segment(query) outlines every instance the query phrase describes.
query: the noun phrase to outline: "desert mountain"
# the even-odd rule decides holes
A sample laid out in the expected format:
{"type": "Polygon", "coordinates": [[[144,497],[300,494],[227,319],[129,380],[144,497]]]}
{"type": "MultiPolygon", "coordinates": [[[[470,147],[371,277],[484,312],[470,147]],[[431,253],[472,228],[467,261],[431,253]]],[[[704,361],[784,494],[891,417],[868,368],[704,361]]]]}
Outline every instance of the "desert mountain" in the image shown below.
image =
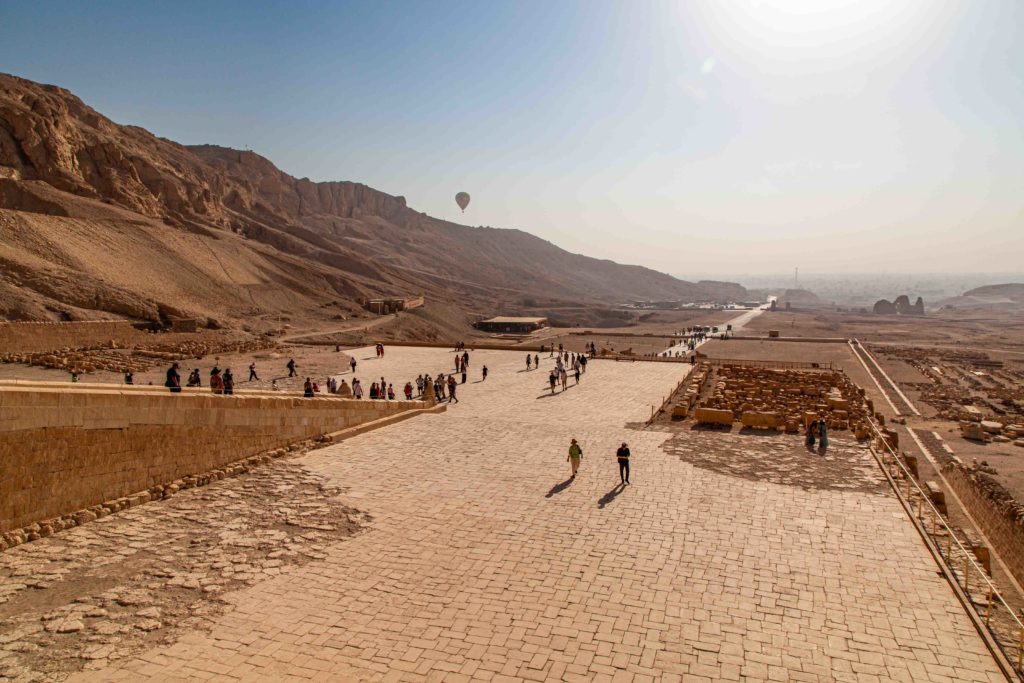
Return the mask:
{"type": "Polygon", "coordinates": [[[979,287],[966,291],[962,295],[942,300],[939,305],[946,308],[968,308],[972,309],[985,308],[1018,308],[1024,305],[1024,283],[1007,283],[1003,284],[989,285],[979,287]]]}
{"type": "Polygon", "coordinates": [[[91,318],[109,315],[154,319],[171,315],[211,317],[235,322],[286,315],[337,315],[357,309],[357,297],[419,294],[483,313],[513,307],[531,295],[581,304],[605,305],[631,299],[730,300],[744,297],[743,287],[729,283],[689,283],[652,270],[574,254],[520,230],[467,227],[433,218],[407,207],[405,200],[352,181],[317,183],[288,176],[258,154],[210,145],[184,146],[139,128],[113,123],[66,90],[0,73],[0,315],[20,319],[91,318]]]}

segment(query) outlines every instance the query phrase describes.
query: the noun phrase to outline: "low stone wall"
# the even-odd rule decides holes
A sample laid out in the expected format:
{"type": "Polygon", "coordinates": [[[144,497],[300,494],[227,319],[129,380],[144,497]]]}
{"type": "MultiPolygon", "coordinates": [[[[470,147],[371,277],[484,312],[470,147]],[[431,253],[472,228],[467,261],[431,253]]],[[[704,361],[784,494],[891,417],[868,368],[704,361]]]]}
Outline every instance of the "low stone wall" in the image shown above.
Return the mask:
{"type": "Polygon", "coordinates": [[[993,491],[987,489],[974,471],[955,462],[945,464],[942,471],[946,480],[967,509],[1008,569],[1019,582],[1024,583],[1024,517],[1022,517],[1021,506],[1010,499],[1000,503],[993,499],[993,491]]]}
{"type": "Polygon", "coordinates": [[[122,347],[150,339],[151,335],[134,328],[130,321],[82,321],[80,322],[10,322],[0,323],[0,353],[42,353],[65,348],[72,349],[95,348],[107,344],[111,341],[122,347]]]}
{"type": "Polygon", "coordinates": [[[76,511],[198,473],[207,472],[258,453],[429,405],[421,401],[371,401],[323,397],[311,398],[252,395],[221,396],[193,393],[171,394],[160,387],[123,388],[117,385],[77,385],[73,391],[21,384],[0,387],[0,533],[76,511]]]}

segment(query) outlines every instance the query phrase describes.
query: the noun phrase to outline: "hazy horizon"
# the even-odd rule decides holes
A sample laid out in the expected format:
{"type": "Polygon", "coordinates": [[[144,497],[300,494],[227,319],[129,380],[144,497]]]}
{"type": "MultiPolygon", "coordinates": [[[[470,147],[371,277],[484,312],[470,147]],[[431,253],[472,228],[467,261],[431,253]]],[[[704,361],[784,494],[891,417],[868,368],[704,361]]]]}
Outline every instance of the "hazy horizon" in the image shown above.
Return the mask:
{"type": "Polygon", "coordinates": [[[241,4],[6,4],[0,8],[0,69],[67,88],[105,115],[185,144],[209,143],[254,150],[297,178],[356,181],[406,198],[411,207],[455,222],[526,230],[573,252],[647,266],[692,280],[701,272],[786,273],[795,266],[838,275],[871,272],[1015,272],[1024,248],[1020,225],[1024,210],[1023,51],[1017,48],[1024,4],[1007,0],[979,3],[867,0],[741,0],[719,3],[407,3],[273,5],[256,12],[241,4]],[[464,215],[452,200],[460,189],[474,197],[464,215]]]}

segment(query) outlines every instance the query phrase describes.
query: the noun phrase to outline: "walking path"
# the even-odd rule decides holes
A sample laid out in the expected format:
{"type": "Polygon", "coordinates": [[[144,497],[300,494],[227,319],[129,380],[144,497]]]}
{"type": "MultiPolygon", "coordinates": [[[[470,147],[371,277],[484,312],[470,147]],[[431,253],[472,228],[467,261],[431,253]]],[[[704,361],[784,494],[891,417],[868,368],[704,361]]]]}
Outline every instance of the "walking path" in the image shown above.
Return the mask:
{"type": "MultiPolygon", "coordinates": [[[[368,517],[366,529],[346,539],[320,540],[316,557],[296,566],[276,564],[265,579],[226,594],[230,609],[217,617],[210,631],[190,631],[131,656],[95,660],[72,680],[462,680],[753,681],[1003,680],[896,500],[876,481],[865,451],[850,447],[834,455],[854,463],[855,481],[825,485],[777,471],[769,478],[733,470],[728,457],[696,468],[686,453],[716,449],[706,432],[631,430],[690,369],[682,363],[593,363],[578,385],[552,397],[547,386],[548,358],[539,371],[525,372],[525,355],[513,352],[471,351],[470,379],[446,414],[421,416],[291,460],[368,517]],[[633,452],[633,486],[619,487],[614,450],[625,439],[633,452]],[[573,436],[585,450],[580,475],[570,482],[566,453],[573,436]],[[486,382],[478,382],[482,363],[491,370],[486,382]]],[[[451,368],[451,354],[438,349],[388,347],[386,360],[361,362],[369,376],[406,377],[451,368]]],[[[770,440],[733,436],[732,449],[755,462],[771,456],[770,440]]],[[[794,455],[800,469],[817,466],[794,455]]],[[[279,505],[292,506],[285,488],[279,505]]]]}
{"type": "MultiPolygon", "coordinates": [[[[752,319],[766,310],[763,306],[752,310],[747,310],[719,326],[719,330],[723,332],[728,329],[728,325],[732,325],[731,333],[735,334],[745,326],[752,319]]],[[[659,353],[658,356],[671,356],[677,353],[684,355],[689,353],[688,341],[683,341],[659,353]]],[[[695,348],[698,348],[709,341],[716,338],[715,335],[709,335],[705,339],[696,343],[695,348]]]]}

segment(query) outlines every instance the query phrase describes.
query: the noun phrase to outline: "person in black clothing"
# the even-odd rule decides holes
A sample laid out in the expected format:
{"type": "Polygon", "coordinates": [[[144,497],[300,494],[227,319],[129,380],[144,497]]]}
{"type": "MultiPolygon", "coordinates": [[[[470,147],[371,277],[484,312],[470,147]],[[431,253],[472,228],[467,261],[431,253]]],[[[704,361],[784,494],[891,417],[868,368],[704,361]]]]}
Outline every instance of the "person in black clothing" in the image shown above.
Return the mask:
{"type": "Polygon", "coordinates": [[[233,395],[233,391],[234,383],[233,376],[230,369],[225,369],[222,379],[223,385],[223,391],[224,395],[233,395]]]}
{"type": "Polygon", "coordinates": [[[482,368],[482,380],[486,380],[488,374],[488,370],[485,364],[482,368]]]}
{"type": "Polygon", "coordinates": [[[352,357],[350,363],[350,365],[353,375],[356,370],[357,363],[356,358],[352,357]]]}
{"type": "Polygon", "coordinates": [[[251,363],[249,367],[249,380],[250,382],[254,380],[258,381],[259,378],[256,372],[256,367],[255,363],[251,363]]]}
{"type": "Polygon", "coordinates": [[[620,473],[620,479],[622,484],[629,484],[630,463],[630,451],[625,441],[623,442],[616,452],[620,473]]]}
{"type": "Polygon", "coordinates": [[[286,366],[289,371],[288,377],[293,377],[297,375],[296,370],[296,364],[294,359],[290,359],[286,366]]]}
{"type": "Polygon", "coordinates": [[[179,364],[175,361],[167,371],[165,385],[173,393],[178,393],[181,391],[180,380],[180,375],[178,371],[179,364]]]}

